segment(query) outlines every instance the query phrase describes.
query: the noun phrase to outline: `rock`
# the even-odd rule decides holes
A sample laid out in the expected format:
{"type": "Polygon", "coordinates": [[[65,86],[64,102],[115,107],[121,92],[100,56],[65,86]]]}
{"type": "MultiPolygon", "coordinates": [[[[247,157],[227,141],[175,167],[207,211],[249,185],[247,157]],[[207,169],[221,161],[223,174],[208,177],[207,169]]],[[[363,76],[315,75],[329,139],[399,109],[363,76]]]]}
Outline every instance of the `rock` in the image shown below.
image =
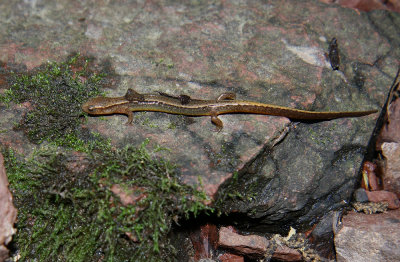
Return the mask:
{"type": "Polygon", "coordinates": [[[0,262],[4,262],[9,256],[9,251],[4,245],[0,245],[0,262]]]}
{"type": "Polygon", "coordinates": [[[218,232],[216,226],[212,224],[200,225],[200,229],[190,233],[190,237],[194,250],[195,254],[194,255],[194,259],[197,260],[207,258],[212,258],[215,251],[217,247],[218,237],[218,232]]]}
{"type": "Polygon", "coordinates": [[[378,262],[400,261],[400,209],[395,210],[384,213],[369,215],[361,213],[351,212],[344,216],[342,222],[342,228],[336,233],[334,241],[338,262],[356,261],[371,262],[380,261],[378,262]]]}
{"type": "Polygon", "coordinates": [[[341,5],[341,6],[350,8],[357,9],[361,11],[367,11],[365,12],[371,11],[377,9],[385,9],[400,12],[400,2],[396,1],[391,1],[369,0],[341,0],[337,1],[327,0],[319,0],[322,2],[329,3],[333,3],[341,5]]]}
{"type": "Polygon", "coordinates": [[[388,191],[394,192],[400,198],[400,143],[392,143],[386,142],[382,144],[382,153],[386,160],[385,163],[383,183],[384,189],[388,191]]]}
{"type": "Polygon", "coordinates": [[[400,143],[400,131],[399,133],[400,127],[400,99],[395,99],[389,106],[387,114],[388,114],[388,118],[386,123],[385,124],[382,128],[376,143],[377,150],[379,150],[383,149],[382,146],[384,142],[388,142],[390,143],[394,142],[396,143],[400,143]]]}
{"type": "Polygon", "coordinates": [[[381,190],[379,191],[366,191],[369,201],[374,202],[387,202],[388,204],[388,208],[391,209],[396,209],[400,207],[400,202],[396,194],[388,191],[381,190]]]}
{"type": "Polygon", "coordinates": [[[325,258],[329,259],[333,259],[335,254],[333,241],[334,237],[334,232],[336,232],[339,219],[341,216],[341,212],[335,211],[330,211],[319,221],[311,232],[309,236],[309,241],[310,239],[311,246],[314,250],[318,251],[318,254],[325,258]]]}
{"type": "Polygon", "coordinates": [[[12,240],[12,236],[16,231],[13,226],[17,215],[17,211],[13,205],[12,196],[8,188],[8,181],[4,164],[4,160],[2,155],[0,152],[0,261],[4,261],[8,256],[8,250],[5,246],[12,240]]]}
{"type": "Polygon", "coordinates": [[[147,197],[147,195],[144,188],[137,187],[129,188],[131,189],[126,189],[122,188],[119,184],[116,184],[112,185],[111,190],[114,194],[120,198],[121,203],[125,206],[130,205],[134,205],[139,201],[142,199],[147,197]]]}
{"type": "Polygon", "coordinates": [[[282,261],[292,261],[290,262],[298,261],[302,261],[302,256],[299,251],[296,250],[288,247],[286,246],[278,246],[274,253],[273,252],[272,258],[282,261]]]}
{"type": "MultiPolygon", "coordinates": [[[[251,258],[262,258],[271,251],[271,242],[264,237],[256,235],[243,235],[236,233],[233,227],[221,227],[219,233],[219,239],[218,243],[219,247],[224,248],[236,251],[234,252],[251,258]]],[[[278,245],[274,251],[273,250],[272,258],[284,261],[301,261],[302,257],[299,251],[288,247],[284,245],[278,245]]]]}
{"type": "Polygon", "coordinates": [[[222,262],[244,262],[244,257],[242,256],[237,255],[229,253],[225,253],[223,254],[218,256],[219,261],[222,262]]]}
{"type": "MultiPolygon", "coordinates": [[[[221,93],[229,91],[238,93],[238,98],[304,109],[325,111],[378,109],[383,103],[386,90],[390,83],[394,64],[398,63],[398,57],[385,55],[398,49],[398,42],[387,37],[394,34],[389,29],[396,26],[386,11],[355,14],[353,10],[311,1],[289,1],[283,5],[278,0],[257,1],[244,5],[239,2],[229,3],[220,0],[211,4],[206,1],[194,5],[184,2],[148,3],[150,14],[143,12],[141,4],[127,1],[123,6],[111,2],[105,9],[103,5],[90,6],[98,16],[81,20],[78,14],[83,7],[62,2],[45,5],[46,23],[37,23],[34,13],[25,12],[32,6],[10,2],[7,8],[0,8],[0,18],[4,28],[12,28],[0,32],[2,51],[1,62],[9,66],[13,65],[30,70],[49,60],[63,61],[68,54],[77,50],[91,55],[97,62],[106,61],[109,74],[109,96],[119,96],[125,94],[127,86],[135,86],[135,90],[142,93],[166,92],[173,95],[186,94],[193,98],[214,99],[221,93]],[[324,56],[332,36],[337,39],[342,59],[339,71],[333,71],[324,56]],[[293,28],[299,21],[307,21],[308,27],[293,28]],[[41,38],[24,37],[31,34],[31,27],[41,38]],[[59,9],[73,15],[59,17],[59,9]],[[352,32],[340,28],[353,28],[358,32],[357,36],[352,32]],[[319,21],[330,21],[328,27],[319,21]],[[188,15],[197,18],[187,20],[188,15]],[[137,11],[140,16],[131,15],[137,11]]],[[[297,220],[306,225],[351,197],[355,186],[364,148],[368,143],[377,115],[311,123],[292,123],[285,117],[244,114],[223,115],[224,129],[219,133],[215,133],[209,117],[190,117],[151,112],[135,115],[135,124],[126,127],[126,116],[106,116],[107,122],[90,116],[85,126],[90,130],[111,139],[116,147],[132,144],[139,145],[146,137],[151,140],[150,146],[158,145],[171,151],[158,151],[176,165],[184,183],[197,185],[199,173],[205,190],[209,196],[216,196],[238,170],[244,175],[239,188],[220,195],[248,194],[243,198],[223,201],[226,213],[236,212],[261,224],[282,227],[297,220]]],[[[14,108],[5,108],[0,119],[1,129],[9,131],[0,134],[1,140],[20,152],[30,152],[32,145],[12,129],[14,119],[18,119],[27,111],[14,104],[14,108]]]]}
{"type": "MultiPolygon", "coordinates": [[[[2,63],[31,69],[48,60],[62,61],[69,53],[79,51],[89,54],[98,61],[108,61],[108,66],[116,75],[114,84],[108,86],[110,96],[123,95],[128,86],[135,86],[136,91],[150,93],[161,91],[177,95],[183,93],[195,98],[215,99],[221,92],[232,91],[238,93],[238,98],[314,110],[361,110],[381,107],[395,65],[399,58],[390,54],[398,50],[399,40],[391,35],[399,23],[386,11],[356,14],[353,10],[311,1],[271,1],[262,1],[254,1],[246,3],[223,1],[188,3],[181,1],[158,2],[149,0],[143,13],[143,3],[132,2],[89,5],[92,15],[81,14],[88,4],[72,5],[65,1],[59,1],[33,8],[28,1],[10,1],[6,8],[0,8],[0,19],[4,30],[0,30],[1,56],[2,63]],[[328,46],[327,39],[333,36],[337,38],[342,56],[341,71],[332,71],[323,54],[328,46]],[[360,84],[352,81],[357,75],[365,75],[360,84]],[[33,27],[38,37],[30,37],[33,27]],[[359,69],[353,70],[358,63],[359,69]]],[[[316,217],[336,208],[352,196],[364,150],[368,143],[377,115],[312,123],[292,123],[285,117],[261,116],[240,114],[221,116],[225,128],[219,133],[215,133],[209,117],[190,117],[151,112],[135,115],[135,125],[125,126],[126,118],[121,116],[107,116],[105,121],[92,117],[88,118],[87,128],[112,140],[114,145],[139,144],[146,138],[151,139],[151,143],[171,150],[159,151],[176,164],[184,182],[197,186],[200,176],[208,195],[213,196],[240,170],[239,186],[220,196],[245,196],[223,201],[226,213],[238,212],[241,218],[250,218],[250,222],[284,228],[290,221],[307,225],[316,217]]],[[[6,133],[0,132],[1,141],[25,152],[33,148],[12,127],[14,120],[20,118],[23,111],[11,108],[3,110],[0,125],[6,133]]]]}
{"type": "Polygon", "coordinates": [[[368,201],[368,197],[366,193],[366,190],[363,188],[358,188],[354,193],[353,195],[355,200],[355,201],[363,203],[368,201]]]}
{"type": "Polygon", "coordinates": [[[219,231],[219,239],[218,243],[219,247],[235,250],[238,253],[252,257],[262,257],[268,250],[269,245],[269,241],[265,238],[261,236],[253,235],[242,235],[235,233],[233,227],[221,227],[219,231]]]}

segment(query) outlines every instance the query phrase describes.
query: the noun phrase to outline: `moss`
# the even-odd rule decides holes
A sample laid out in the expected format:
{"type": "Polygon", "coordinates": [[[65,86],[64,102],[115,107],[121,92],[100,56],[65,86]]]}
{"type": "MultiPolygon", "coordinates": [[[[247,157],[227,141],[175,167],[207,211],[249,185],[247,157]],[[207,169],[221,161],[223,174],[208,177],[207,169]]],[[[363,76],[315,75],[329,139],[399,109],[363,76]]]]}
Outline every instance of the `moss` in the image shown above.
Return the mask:
{"type": "Polygon", "coordinates": [[[87,154],[70,151],[61,154],[54,145],[43,146],[28,160],[22,160],[10,150],[4,150],[7,171],[17,207],[20,210],[15,241],[23,260],[29,259],[43,261],[96,261],[101,257],[107,261],[173,261],[174,249],[169,242],[168,235],[172,225],[177,218],[188,218],[199,213],[213,210],[204,204],[207,199],[206,194],[180,182],[175,167],[167,161],[154,158],[146,148],[147,140],[138,148],[131,146],[114,150],[110,147],[100,149],[94,145],[95,150],[86,149],[87,154]],[[117,185],[133,196],[140,196],[135,202],[124,206],[117,195],[111,189],[117,185]]]}
{"type": "Polygon", "coordinates": [[[247,180],[244,176],[239,174],[238,172],[234,172],[231,178],[224,182],[223,186],[219,188],[214,205],[215,208],[218,212],[218,216],[223,214],[228,215],[231,211],[230,209],[231,203],[246,202],[250,202],[257,198],[258,193],[255,187],[257,183],[252,183],[248,186],[246,186],[246,182],[243,180],[247,180]]]}
{"type": "Polygon", "coordinates": [[[223,213],[228,214],[229,212],[225,210],[225,212],[223,211],[226,203],[232,201],[241,201],[245,200],[245,195],[239,191],[240,185],[239,180],[239,176],[238,172],[234,172],[232,176],[228,181],[224,183],[224,187],[221,187],[219,191],[218,192],[215,203],[215,207],[216,207],[218,211],[218,215],[221,215],[223,213]]]}
{"type": "Polygon", "coordinates": [[[153,60],[153,64],[154,64],[158,67],[163,66],[161,67],[165,67],[169,69],[173,69],[175,65],[174,64],[170,58],[165,59],[163,58],[158,59],[160,60],[154,61],[153,60]]]}
{"type": "Polygon", "coordinates": [[[5,157],[6,168],[18,215],[17,233],[13,241],[23,261],[172,261],[175,252],[167,237],[172,225],[177,219],[195,216],[201,212],[212,212],[212,209],[204,204],[208,199],[205,193],[180,182],[174,165],[163,159],[154,157],[155,152],[166,149],[157,146],[151,153],[146,149],[147,139],[139,148],[129,145],[124,148],[116,148],[111,145],[110,140],[81,127],[81,104],[89,98],[100,93],[98,86],[102,77],[88,70],[88,60],[78,56],[74,56],[65,63],[50,63],[34,71],[23,74],[15,74],[11,87],[0,96],[0,103],[17,103],[30,102],[31,108],[17,127],[25,131],[31,142],[36,143],[36,151],[27,159],[16,154],[9,148],[0,148],[5,157]],[[115,190],[117,186],[124,194],[131,195],[131,204],[124,204],[115,190]]]}
{"type": "Polygon", "coordinates": [[[58,147],[71,148],[76,151],[88,153],[94,150],[106,151],[111,148],[111,140],[103,138],[100,134],[96,133],[90,132],[86,129],[81,129],[79,133],[70,133],[66,134],[62,137],[57,137],[59,138],[53,139],[50,143],[53,145],[58,147]]]}
{"type": "Polygon", "coordinates": [[[169,124],[168,122],[167,129],[175,130],[177,128],[176,123],[170,122],[169,124]]]}
{"type": "Polygon", "coordinates": [[[24,130],[30,141],[37,144],[35,152],[28,158],[23,158],[8,148],[0,148],[4,154],[7,172],[15,204],[19,211],[18,216],[17,233],[13,240],[22,260],[35,261],[172,261],[175,252],[167,237],[172,225],[177,219],[195,216],[201,212],[214,211],[203,203],[209,199],[204,193],[180,182],[174,165],[164,159],[156,158],[152,154],[165,148],[157,147],[150,153],[146,148],[147,140],[138,148],[129,145],[124,148],[116,148],[111,145],[110,140],[81,127],[81,104],[89,98],[100,93],[98,86],[102,78],[99,74],[88,71],[89,61],[79,56],[74,56],[64,63],[50,63],[33,71],[22,74],[14,74],[11,87],[0,96],[0,102],[7,104],[29,102],[30,108],[17,128],[24,130]],[[115,189],[116,187],[133,199],[130,204],[124,205],[115,189]]]}
{"type": "Polygon", "coordinates": [[[11,102],[17,103],[30,102],[31,108],[25,115],[17,128],[25,131],[31,142],[39,143],[45,140],[60,138],[67,134],[74,134],[79,133],[79,127],[81,123],[79,116],[82,115],[81,106],[87,99],[100,93],[98,85],[101,80],[103,75],[92,72],[88,69],[89,60],[77,55],[70,58],[67,62],[59,63],[50,63],[38,68],[32,72],[21,74],[14,74],[10,89],[6,90],[4,94],[0,95],[0,102],[9,104],[11,102]]]}

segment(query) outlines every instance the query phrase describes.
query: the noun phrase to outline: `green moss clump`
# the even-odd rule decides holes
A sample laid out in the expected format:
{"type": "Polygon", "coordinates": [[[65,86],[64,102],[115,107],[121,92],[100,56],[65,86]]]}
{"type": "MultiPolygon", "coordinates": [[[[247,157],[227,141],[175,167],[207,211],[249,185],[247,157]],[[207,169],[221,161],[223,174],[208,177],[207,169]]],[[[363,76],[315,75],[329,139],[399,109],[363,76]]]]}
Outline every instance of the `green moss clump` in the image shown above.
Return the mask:
{"type": "Polygon", "coordinates": [[[137,148],[132,146],[114,150],[109,146],[107,150],[85,150],[89,153],[77,153],[72,151],[59,154],[54,146],[43,147],[27,160],[19,159],[11,150],[3,150],[5,157],[7,170],[16,205],[19,210],[17,229],[18,233],[14,239],[22,260],[55,261],[96,261],[100,259],[106,261],[173,261],[174,249],[169,242],[168,235],[174,220],[213,210],[204,204],[207,199],[206,195],[190,186],[180,183],[174,166],[166,160],[154,158],[146,148],[147,141],[137,148]],[[132,203],[123,205],[115,188],[116,186],[132,198],[132,203]]]}
{"type": "Polygon", "coordinates": [[[7,103],[13,102],[17,103],[30,102],[31,108],[24,117],[18,128],[24,130],[31,142],[39,143],[45,140],[50,140],[62,137],[67,134],[75,135],[79,133],[78,130],[81,123],[79,117],[82,113],[81,106],[83,102],[96,95],[100,94],[98,86],[103,75],[88,71],[89,60],[83,61],[82,57],[75,55],[66,62],[60,63],[50,63],[37,69],[33,72],[22,74],[14,74],[10,89],[6,90],[4,94],[0,95],[0,102],[7,103]]]}
{"type": "Polygon", "coordinates": [[[257,198],[256,190],[254,187],[255,183],[252,184],[243,191],[243,186],[247,184],[243,182],[246,178],[240,176],[239,172],[234,172],[231,178],[224,183],[219,189],[214,204],[215,209],[218,211],[217,215],[219,216],[223,214],[227,215],[232,211],[230,210],[231,204],[229,203],[247,202],[251,201],[257,198]]]}
{"type": "Polygon", "coordinates": [[[124,148],[116,148],[111,145],[110,141],[81,127],[81,106],[87,99],[100,93],[98,87],[102,77],[88,70],[88,61],[82,61],[81,57],[75,56],[64,63],[50,63],[30,73],[15,75],[11,88],[0,96],[0,103],[19,103],[28,102],[32,105],[17,128],[24,130],[30,140],[37,144],[37,150],[27,160],[17,155],[9,148],[0,148],[5,158],[7,173],[18,214],[17,232],[13,240],[22,261],[172,261],[175,252],[167,237],[173,223],[178,219],[196,215],[201,212],[210,212],[214,210],[204,204],[208,199],[204,192],[197,190],[190,186],[182,184],[174,166],[164,159],[156,158],[146,148],[147,140],[139,148],[129,145],[124,148]],[[125,203],[123,194],[130,199],[130,204],[125,203]]]}
{"type": "Polygon", "coordinates": [[[189,218],[190,215],[196,216],[201,212],[214,211],[203,203],[209,200],[204,192],[197,190],[190,186],[180,183],[178,176],[173,165],[169,162],[162,159],[153,159],[145,147],[148,142],[148,139],[138,148],[128,146],[121,150],[117,150],[112,156],[102,160],[104,166],[99,168],[96,174],[97,179],[102,180],[103,185],[111,186],[114,185],[119,185],[126,190],[126,193],[136,196],[138,199],[135,205],[131,205],[120,207],[120,212],[118,216],[125,228],[123,232],[130,232],[139,242],[138,247],[133,254],[137,261],[172,261],[173,247],[169,243],[168,234],[171,228],[172,222],[179,217],[189,218]],[[112,184],[106,184],[105,180],[112,184]]]}

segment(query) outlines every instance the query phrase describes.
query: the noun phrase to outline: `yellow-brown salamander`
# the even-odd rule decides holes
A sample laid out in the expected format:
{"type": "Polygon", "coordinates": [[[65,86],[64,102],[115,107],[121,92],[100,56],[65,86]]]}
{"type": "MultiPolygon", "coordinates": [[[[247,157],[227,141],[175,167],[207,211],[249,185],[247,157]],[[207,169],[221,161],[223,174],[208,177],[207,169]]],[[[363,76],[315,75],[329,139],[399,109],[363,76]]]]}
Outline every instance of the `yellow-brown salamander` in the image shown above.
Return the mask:
{"type": "Polygon", "coordinates": [[[153,111],[191,116],[211,116],[211,120],[217,127],[219,131],[223,128],[223,124],[217,115],[236,113],[261,114],[267,115],[282,116],[292,119],[299,120],[327,120],[348,117],[358,117],[367,115],[378,112],[377,110],[336,112],[319,112],[302,110],[262,103],[247,101],[236,100],[236,93],[222,93],[216,100],[207,100],[193,99],[186,95],[174,96],[159,92],[158,94],[140,94],[132,89],[128,89],[124,97],[96,97],[89,100],[82,106],[83,111],[91,115],[127,114],[128,118],[128,124],[131,124],[133,120],[133,112],[138,111],[153,111]]]}

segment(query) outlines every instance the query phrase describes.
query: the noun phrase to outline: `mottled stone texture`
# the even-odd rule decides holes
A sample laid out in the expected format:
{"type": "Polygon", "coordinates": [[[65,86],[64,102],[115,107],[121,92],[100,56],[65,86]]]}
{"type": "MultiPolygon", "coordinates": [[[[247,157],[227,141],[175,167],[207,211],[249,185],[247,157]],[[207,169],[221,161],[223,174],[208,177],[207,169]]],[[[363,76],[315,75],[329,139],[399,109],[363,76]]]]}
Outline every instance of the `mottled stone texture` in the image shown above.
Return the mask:
{"type": "MultiPolygon", "coordinates": [[[[63,61],[70,53],[77,52],[96,58],[99,63],[108,63],[113,80],[106,91],[115,96],[124,94],[129,86],[140,92],[161,91],[177,95],[182,93],[198,98],[214,98],[224,91],[236,92],[239,98],[311,110],[348,110],[379,109],[394,76],[400,55],[399,15],[382,11],[365,13],[312,1],[287,1],[283,6],[280,1],[141,1],[129,2],[109,1],[24,1],[0,2],[0,59],[2,67],[31,69],[49,60],[63,61]],[[337,39],[341,60],[340,71],[333,71],[324,56],[332,37],[337,39]]],[[[328,210],[339,206],[351,196],[365,148],[374,125],[377,115],[315,123],[295,123],[289,128],[290,122],[287,118],[236,114],[221,116],[225,128],[217,134],[208,117],[189,117],[146,112],[135,114],[134,126],[125,126],[126,116],[108,116],[105,121],[99,118],[90,118],[86,127],[109,137],[115,145],[139,144],[147,137],[153,143],[172,149],[165,156],[178,164],[184,183],[196,184],[200,175],[208,194],[223,200],[225,211],[239,213],[245,217],[256,218],[260,225],[286,225],[290,222],[308,223],[328,210]],[[239,199],[224,199],[228,191],[238,191],[246,197],[239,199]],[[237,170],[240,177],[235,186],[227,188],[228,181],[237,170]],[[225,193],[216,194],[224,182],[225,193]]],[[[7,143],[23,152],[31,148],[22,135],[11,130],[12,122],[20,120],[23,109],[1,107],[0,129],[9,131],[0,133],[0,143],[7,143]]]]}
{"type": "Polygon", "coordinates": [[[400,197],[400,143],[383,143],[382,148],[382,154],[386,159],[385,176],[383,180],[385,189],[390,191],[396,194],[399,199],[400,197]]]}
{"type": "Polygon", "coordinates": [[[335,243],[337,258],[337,262],[356,261],[362,261],[369,262],[380,261],[384,262],[395,261],[400,261],[400,229],[399,225],[400,221],[400,209],[390,211],[385,213],[369,215],[351,212],[343,218],[343,224],[341,229],[335,236],[335,243]]]}
{"type": "Polygon", "coordinates": [[[254,235],[249,235],[245,236],[234,232],[233,228],[227,227],[221,227],[219,231],[219,238],[218,245],[223,248],[232,249],[241,254],[244,254],[249,256],[258,257],[263,257],[266,252],[267,252],[270,245],[269,241],[265,237],[254,235]]]}
{"type": "Polygon", "coordinates": [[[237,233],[233,227],[229,226],[230,227],[221,227],[219,231],[219,235],[218,244],[221,249],[231,250],[235,253],[243,255],[247,257],[262,259],[266,257],[266,254],[271,251],[273,251],[272,258],[279,261],[302,261],[302,255],[298,250],[290,248],[282,244],[280,244],[275,247],[271,247],[271,242],[266,238],[262,236],[256,235],[242,235],[237,233]]]}

